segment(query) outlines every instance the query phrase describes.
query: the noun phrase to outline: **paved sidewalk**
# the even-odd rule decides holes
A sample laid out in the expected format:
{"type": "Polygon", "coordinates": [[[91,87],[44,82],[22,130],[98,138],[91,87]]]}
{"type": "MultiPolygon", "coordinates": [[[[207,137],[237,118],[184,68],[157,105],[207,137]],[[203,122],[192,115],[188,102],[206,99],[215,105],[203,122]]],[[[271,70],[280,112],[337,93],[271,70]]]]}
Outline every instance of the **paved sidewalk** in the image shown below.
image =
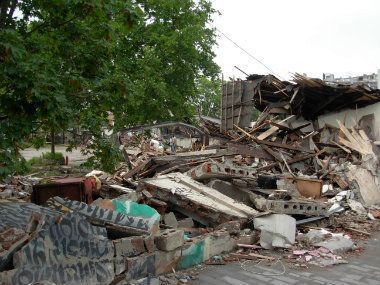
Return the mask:
{"type": "MultiPolygon", "coordinates": [[[[282,273],[279,271],[273,270],[269,267],[263,265],[261,270],[255,267],[246,266],[257,272],[258,271],[267,275],[256,274],[243,270],[239,263],[230,264],[225,266],[215,266],[209,267],[199,274],[199,279],[191,284],[199,285],[249,285],[253,284],[276,285],[326,284],[343,285],[361,285],[365,284],[372,285],[380,285],[380,234],[377,234],[372,240],[367,242],[364,253],[359,256],[353,257],[347,260],[350,264],[337,265],[325,268],[319,268],[295,270],[286,268],[286,272],[281,275],[269,275],[271,272],[276,273],[282,273]]],[[[280,266],[276,266],[276,270],[280,270],[280,266]]]]}

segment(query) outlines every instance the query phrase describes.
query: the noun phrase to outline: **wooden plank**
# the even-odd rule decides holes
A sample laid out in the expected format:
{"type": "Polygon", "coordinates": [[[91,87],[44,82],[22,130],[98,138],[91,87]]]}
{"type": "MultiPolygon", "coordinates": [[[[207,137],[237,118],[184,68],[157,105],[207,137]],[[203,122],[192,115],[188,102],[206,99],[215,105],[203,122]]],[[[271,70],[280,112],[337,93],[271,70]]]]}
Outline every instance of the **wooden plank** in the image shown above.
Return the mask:
{"type": "MultiPolygon", "coordinates": [[[[260,129],[267,124],[269,123],[266,120],[265,122],[255,127],[251,130],[248,133],[252,135],[253,134],[255,133],[260,129]]],[[[242,140],[248,136],[245,134],[241,136],[236,139],[233,140],[234,142],[238,142],[242,140]]]]}
{"type": "Polygon", "coordinates": [[[271,114],[289,114],[289,111],[282,107],[273,107],[275,108],[271,108],[269,112],[271,114]]]}
{"type": "Polygon", "coordinates": [[[308,153],[312,153],[314,152],[303,148],[293,146],[285,144],[273,142],[265,141],[256,140],[255,142],[259,144],[263,144],[275,147],[287,149],[291,150],[304,152],[308,153]]]}
{"type": "Polygon", "coordinates": [[[364,140],[363,139],[355,129],[356,128],[352,128],[351,131],[352,136],[354,137],[356,141],[360,144],[360,146],[365,148],[366,146],[366,141],[364,140]]]}
{"type": "MultiPolygon", "coordinates": [[[[317,153],[313,154],[311,154],[304,156],[287,160],[287,162],[289,165],[293,163],[299,162],[310,158],[317,157],[321,154],[325,152],[327,150],[323,149],[317,153]]],[[[258,172],[271,169],[279,165],[279,162],[277,162],[269,165],[258,168],[255,170],[258,172]]]]}
{"type": "Polygon", "coordinates": [[[342,146],[334,141],[332,141],[330,142],[343,150],[348,153],[352,153],[351,152],[349,149],[342,146]]]}
{"type": "Polygon", "coordinates": [[[238,126],[234,125],[235,127],[244,133],[249,137],[255,142],[259,144],[269,145],[270,146],[287,149],[309,153],[313,153],[313,151],[312,151],[298,147],[295,147],[290,145],[279,143],[267,141],[259,140],[255,137],[251,135],[243,129],[238,126]]]}
{"type": "Polygon", "coordinates": [[[274,257],[271,257],[258,254],[253,253],[247,254],[231,253],[230,256],[235,257],[241,259],[245,259],[254,260],[258,258],[260,259],[264,259],[272,261],[276,260],[275,259],[274,257]]]}
{"type": "Polygon", "coordinates": [[[363,139],[364,140],[367,142],[372,140],[367,136],[367,134],[364,130],[360,129],[359,132],[360,135],[363,139]]]}
{"type": "Polygon", "coordinates": [[[282,162],[282,160],[281,156],[280,156],[274,151],[265,145],[260,146],[273,157],[276,161],[281,162],[282,162]]]}
{"type": "Polygon", "coordinates": [[[354,150],[357,150],[358,152],[359,147],[356,145],[354,145],[350,142],[343,138],[339,137],[339,143],[343,144],[348,147],[354,150]]]}
{"type": "MultiPolygon", "coordinates": [[[[261,134],[256,138],[259,140],[263,140],[275,133],[275,132],[280,129],[276,126],[273,126],[265,132],[261,134]]],[[[295,117],[295,115],[292,115],[282,120],[277,124],[281,124],[295,117]]]]}
{"type": "Polygon", "coordinates": [[[337,120],[339,126],[341,131],[343,132],[346,137],[352,144],[357,144],[355,145],[359,146],[359,144],[348,130],[340,121],[341,120],[337,120]]]}
{"type": "Polygon", "coordinates": [[[150,159],[142,163],[136,167],[129,171],[121,177],[124,179],[127,179],[131,177],[136,175],[136,174],[142,170],[150,164],[152,163],[152,159],[150,159]]]}
{"type": "Polygon", "coordinates": [[[254,244],[253,245],[249,244],[237,244],[237,246],[241,248],[256,249],[263,249],[262,247],[254,244]]]}
{"type": "Polygon", "coordinates": [[[266,152],[260,148],[256,148],[252,146],[248,145],[236,144],[235,144],[231,142],[227,143],[227,149],[238,154],[240,154],[244,156],[248,156],[267,160],[274,160],[273,157],[266,152]]]}

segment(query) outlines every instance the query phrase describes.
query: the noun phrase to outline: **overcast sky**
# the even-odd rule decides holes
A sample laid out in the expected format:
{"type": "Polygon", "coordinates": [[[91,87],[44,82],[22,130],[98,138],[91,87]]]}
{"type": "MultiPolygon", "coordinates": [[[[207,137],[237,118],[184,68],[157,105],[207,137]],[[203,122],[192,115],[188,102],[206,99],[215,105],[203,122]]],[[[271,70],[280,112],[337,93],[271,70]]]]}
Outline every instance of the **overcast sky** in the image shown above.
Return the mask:
{"type": "MultiPolygon", "coordinates": [[[[283,78],[288,80],[293,72],[305,73],[309,76],[322,78],[322,73],[334,73],[335,77],[375,73],[380,67],[380,0],[374,0],[248,0],[212,0],[214,6],[222,15],[215,17],[213,25],[283,78]]],[[[225,76],[245,77],[244,75],[234,68],[234,64],[248,73],[266,74],[271,72],[251,58],[220,34],[218,41],[219,46],[215,48],[216,62],[220,65],[225,76]]]]}

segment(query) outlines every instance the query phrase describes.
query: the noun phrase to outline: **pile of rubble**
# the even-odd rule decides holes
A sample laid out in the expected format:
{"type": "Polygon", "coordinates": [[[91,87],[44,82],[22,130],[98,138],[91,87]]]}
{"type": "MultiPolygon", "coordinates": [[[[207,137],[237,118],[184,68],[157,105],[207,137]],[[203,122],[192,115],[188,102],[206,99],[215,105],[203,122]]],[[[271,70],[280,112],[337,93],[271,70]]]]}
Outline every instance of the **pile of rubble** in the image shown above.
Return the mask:
{"type": "Polygon", "coordinates": [[[199,151],[180,152],[176,154],[150,149],[146,144],[125,146],[123,153],[126,161],[113,176],[97,170],[81,178],[56,179],[50,184],[29,189],[22,180],[13,178],[0,186],[0,215],[0,282],[7,284],[29,284],[46,281],[60,284],[175,284],[188,281],[191,277],[178,274],[177,270],[187,269],[201,263],[220,265],[236,260],[264,260],[275,263],[281,260],[296,266],[327,266],[346,262],[345,253],[357,250],[356,240],[369,237],[377,225],[376,219],[380,217],[380,198],[378,148],[361,127],[348,128],[338,120],[339,128],[325,127],[316,130],[311,122],[304,121],[300,123],[294,115],[273,115],[268,105],[252,127],[241,127],[237,121],[233,129],[221,131],[215,123],[203,119],[203,130],[214,138],[218,143],[204,147],[199,151]],[[19,195],[23,192],[32,193],[32,197],[19,195]],[[11,200],[22,197],[26,202],[11,200]]]}
{"type": "Polygon", "coordinates": [[[11,198],[18,199],[16,198],[25,199],[30,196],[33,190],[33,185],[38,184],[41,180],[40,178],[36,178],[31,176],[8,176],[3,182],[0,186],[0,199],[6,199],[11,198]]]}

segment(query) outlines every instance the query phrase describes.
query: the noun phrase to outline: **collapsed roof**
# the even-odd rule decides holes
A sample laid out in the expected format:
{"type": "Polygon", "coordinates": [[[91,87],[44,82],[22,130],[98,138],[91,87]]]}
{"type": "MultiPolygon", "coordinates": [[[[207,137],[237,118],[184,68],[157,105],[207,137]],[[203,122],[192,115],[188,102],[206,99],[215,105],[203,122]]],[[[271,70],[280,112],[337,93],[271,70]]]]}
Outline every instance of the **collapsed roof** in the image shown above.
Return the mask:
{"type": "Polygon", "coordinates": [[[293,82],[282,81],[272,75],[251,75],[247,77],[247,81],[253,82],[253,100],[255,108],[262,111],[266,108],[281,108],[288,113],[303,117],[308,120],[312,120],[325,113],[338,111],[347,108],[360,108],[380,101],[380,90],[374,90],[364,85],[346,85],[326,83],[319,79],[308,78],[296,73],[293,77],[293,82]]]}

